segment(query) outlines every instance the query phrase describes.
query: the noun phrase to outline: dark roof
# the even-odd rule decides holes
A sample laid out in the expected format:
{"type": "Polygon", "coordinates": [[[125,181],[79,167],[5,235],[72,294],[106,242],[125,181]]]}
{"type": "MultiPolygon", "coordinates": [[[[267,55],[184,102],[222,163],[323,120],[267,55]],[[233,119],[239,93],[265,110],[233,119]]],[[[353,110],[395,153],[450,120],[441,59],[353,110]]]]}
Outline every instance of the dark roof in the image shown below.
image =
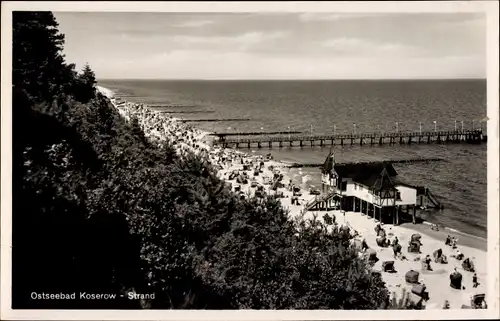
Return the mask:
{"type": "Polygon", "coordinates": [[[327,157],[326,158],[322,168],[322,172],[323,174],[330,173],[333,168],[334,158],[331,156],[334,156],[332,151],[331,149],[327,157]]]}
{"type": "Polygon", "coordinates": [[[392,180],[387,171],[386,167],[385,166],[382,170],[382,171],[374,183],[373,186],[371,186],[374,191],[378,192],[382,190],[393,189],[395,188],[393,180],[392,180]]]}
{"type": "Polygon", "coordinates": [[[395,178],[398,175],[391,163],[383,162],[371,162],[369,163],[360,163],[338,164],[335,165],[335,170],[338,175],[343,178],[350,178],[354,181],[369,187],[374,187],[376,182],[380,188],[381,187],[394,186],[395,178]]]}

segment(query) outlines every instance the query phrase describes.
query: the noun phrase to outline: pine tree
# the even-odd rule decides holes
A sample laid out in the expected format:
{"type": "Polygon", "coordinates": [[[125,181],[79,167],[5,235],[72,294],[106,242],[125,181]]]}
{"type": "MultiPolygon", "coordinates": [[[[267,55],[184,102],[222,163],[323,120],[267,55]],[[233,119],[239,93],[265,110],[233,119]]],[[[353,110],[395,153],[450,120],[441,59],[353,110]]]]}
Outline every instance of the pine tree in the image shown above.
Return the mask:
{"type": "Polygon", "coordinates": [[[73,93],[76,99],[82,102],[86,103],[95,96],[96,91],[95,87],[96,81],[95,74],[90,67],[88,63],[86,63],[81,72],[78,76],[76,81],[77,83],[74,89],[73,93]]]}
{"type": "Polygon", "coordinates": [[[75,76],[74,65],[66,65],[64,61],[64,56],[62,53],[64,42],[64,36],[59,32],[57,23],[54,16],[51,12],[36,12],[21,11],[13,13],[13,82],[14,90],[22,89],[32,101],[37,102],[52,101],[56,95],[68,90],[75,76]]]}

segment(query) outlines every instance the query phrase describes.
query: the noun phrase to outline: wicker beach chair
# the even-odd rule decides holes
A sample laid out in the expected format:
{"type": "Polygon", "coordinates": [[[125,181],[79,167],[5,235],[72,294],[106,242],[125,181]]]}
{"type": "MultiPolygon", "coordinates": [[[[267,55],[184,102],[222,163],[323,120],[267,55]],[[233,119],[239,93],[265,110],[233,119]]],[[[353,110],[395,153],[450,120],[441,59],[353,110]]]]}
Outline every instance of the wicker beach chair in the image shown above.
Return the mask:
{"type": "Polygon", "coordinates": [[[421,245],[422,245],[421,240],[422,236],[421,235],[417,233],[412,235],[409,243],[417,242],[421,245]]]}
{"type": "Polygon", "coordinates": [[[409,270],[405,275],[405,281],[408,283],[413,284],[417,284],[419,279],[419,275],[420,273],[416,271],[412,270],[409,270]]]}
{"type": "Polygon", "coordinates": [[[475,272],[475,268],[473,262],[468,258],[466,258],[462,263],[462,268],[466,271],[471,272],[475,272]]]}
{"type": "Polygon", "coordinates": [[[385,261],[383,262],[382,263],[382,269],[384,272],[388,272],[393,273],[395,272],[394,265],[394,261],[385,261]]]}
{"type": "Polygon", "coordinates": [[[429,294],[426,290],[426,286],[423,284],[414,284],[411,291],[414,294],[420,297],[425,301],[429,300],[429,294]]]}
{"type": "Polygon", "coordinates": [[[451,274],[450,275],[450,287],[460,290],[462,289],[462,278],[463,278],[461,273],[455,271],[451,274]]]}
{"type": "Polygon", "coordinates": [[[418,242],[411,242],[409,247],[408,248],[408,252],[411,253],[420,253],[420,243],[418,242]]]}
{"type": "Polygon", "coordinates": [[[447,263],[447,259],[445,255],[443,255],[442,250],[443,249],[439,249],[433,252],[433,256],[434,260],[436,263],[445,264],[447,263]]]}
{"type": "Polygon", "coordinates": [[[471,308],[474,309],[487,309],[487,306],[485,298],[485,294],[475,294],[477,295],[473,295],[471,299],[471,308]]]}

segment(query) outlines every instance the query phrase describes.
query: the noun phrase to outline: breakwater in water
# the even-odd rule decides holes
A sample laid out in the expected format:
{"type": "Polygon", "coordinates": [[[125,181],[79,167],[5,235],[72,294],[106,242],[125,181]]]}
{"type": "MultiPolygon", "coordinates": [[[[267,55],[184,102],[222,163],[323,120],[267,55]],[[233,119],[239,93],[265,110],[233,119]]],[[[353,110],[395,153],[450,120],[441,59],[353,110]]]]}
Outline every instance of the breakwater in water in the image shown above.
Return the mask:
{"type": "Polygon", "coordinates": [[[248,121],[251,119],[247,118],[222,118],[218,119],[183,119],[179,121],[186,122],[239,122],[248,121]]]}
{"type": "MultiPolygon", "coordinates": [[[[447,162],[447,160],[440,158],[416,158],[412,159],[408,159],[390,160],[385,160],[385,162],[395,164],[412,164],[421,163],[442,162],[447,162]]],[[[285,166],[288,168],[294,168],[315,167],[321,167],[325,164],[321,163],[295,163],[291,164],[285,166]]],[[[361,163],[371,163],[369,162],[358,162],[361,163]]],[[[341,164],[343,163],[338,163],[341,164]]]]}

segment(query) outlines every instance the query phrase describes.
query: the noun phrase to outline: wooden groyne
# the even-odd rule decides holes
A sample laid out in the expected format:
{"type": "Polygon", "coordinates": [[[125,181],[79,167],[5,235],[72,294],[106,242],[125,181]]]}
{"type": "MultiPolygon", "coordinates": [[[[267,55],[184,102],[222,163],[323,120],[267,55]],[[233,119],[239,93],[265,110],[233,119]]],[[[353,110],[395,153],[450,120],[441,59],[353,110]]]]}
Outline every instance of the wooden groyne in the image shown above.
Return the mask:
{"type": "Polygon", "coordinates": [[[260,148],[266,144],[269,148],[278,147],[284,147],[284,142],[291,147],[297,146],[302,147],[306,145],[315,146],[335,146],[372,145],[419,144],[442,143],[480,143],[486,141],[486,137],[480,129],[478,130],[463,130],[443,131],[421,132],[397,132],[375,133],[346,134],[309,136],[303,135],[290,135],[270,136],[266,135],[258,137],[246,138],[225,138],[227,137],[219,134],[219,140],[213,141],[214,145],[225,147],[247,148],[256,147],[260,148]]]}
{"type": "MultiPolygon", "coordinates": [[[[447,160],[440,158],[414,158],[412,159],[388,160],[384,162],[395,164],[410,164],[421,163],[442,162],[447,162],[447,160]]],[[[302,164],[298,163],[294,163],[290,165],[287,165],[284,167],[291,168],[316,167],[321,167],[325,164],[321,163],[308,163],[302,164]]],[[[361,162],[364,163],[371,163],[369,162],[361,162]]]]}
{"type": "Polygon", "coordinates": [[[194,105],[186,105],[170,104],[166,104],[164,105],[148,105],[148,107],[153,108],[188,108],[197,107],[194,105]]]}
{"type": "Polygon", "coordinates": [[[253,136],[266,135],[270,135],[297,134],[301,134],[304,132],[297,131],[285,132],[281,131],[279,132],[251,132],[231,133],[211,133],[210,135],[214,136],[218,136],[219,138],[227,136],[253,136]]]}
{"type": "Polygon", "coordinates": [[[164,110],[160,110],[156,112],[158,112],[162,113],[179,114],[196,114],[211,113],[215,113],[215,111],[205,111],[201,110],[191,111],[173,111],[167,110],[169,111],[164,110]]]}
{"type": "Polygon", "coordinates": [[[220,119],[199,119],[185,120],[181,120],[179,121],[186,122],[217,122],[230,121],[234,122],[243,121],[249,121],[252,119],[246,118],[235,118],[231,119],[231,118],[226,119],[222,118],[220,119]]]}

